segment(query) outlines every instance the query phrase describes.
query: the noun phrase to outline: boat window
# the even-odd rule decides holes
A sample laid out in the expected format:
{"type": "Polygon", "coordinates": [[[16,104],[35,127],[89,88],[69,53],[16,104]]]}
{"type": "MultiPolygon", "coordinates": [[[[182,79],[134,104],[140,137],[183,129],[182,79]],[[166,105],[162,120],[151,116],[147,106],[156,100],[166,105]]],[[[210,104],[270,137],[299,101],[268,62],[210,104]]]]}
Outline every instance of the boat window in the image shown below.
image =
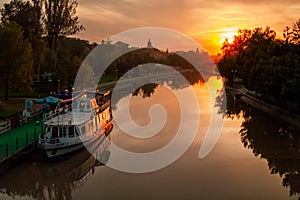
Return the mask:
{"type": "Polygon", "coordinates": [[[67,137],[67,131],[68,133],[67,127],[62,127],[61,137],[67,137]]]}
{"type": "Polygon", "coordinates": [[[97,107],[97,103],[94,99],[92,102],[92,106],[93,108],[97,108],[98,106],[97,107]]]}
{"type": "Polygon", "coordinates": [[[93,127],[94,127],[92,122],[90,122],[89,125],[89,131],[93,131],[93,127]]]}
{"type": "Polygon", "coordinates": [[[95,124],[97,130],[98,128],[97,118],[96,117],[94,122],[95,124]]]}
{"type": "Polygon", "coordinates": [[[54,127],[56,126],[52,127],[52,136],[53,138],[57,138],[58,136],[58,127],[54,127]]]}
{"type": "Polygon", "coordinates": [[[85,130],[88,134],[89,130],[89,126],[90,125],[86,124],[85,130]]]}
{"type": "Polygon", "coordinates": [[[84,111],[85,107],[85,102],[81,101],[79,105],[79,109],[80,111],[84,111]]]}
{"type": "Polygon", "coordinates": [[[74,137],[74,128],[75,127],[71,126],[69,128],[69,137],[74,137]]]}
{"type": "Polygon", "coordinates": [[[85,126],[82,126],[81,129],[81,133],[82,135],[85,134],[85,126]]]}
{"type": "Polygon", "coordinates": [[[75,134],[76,136],[80,136],[80,132],[79,127],[75,127],[75,134]]]}

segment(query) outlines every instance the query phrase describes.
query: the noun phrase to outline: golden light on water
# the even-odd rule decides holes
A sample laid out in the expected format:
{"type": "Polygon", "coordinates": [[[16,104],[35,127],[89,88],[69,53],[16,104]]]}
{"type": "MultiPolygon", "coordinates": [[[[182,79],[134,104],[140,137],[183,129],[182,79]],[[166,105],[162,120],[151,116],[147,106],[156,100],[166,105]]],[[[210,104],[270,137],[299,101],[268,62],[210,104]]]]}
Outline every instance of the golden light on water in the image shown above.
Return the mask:
{"type": "Polygon", "coordinates": [[[216,93],[220,93],[219,92],[223,87],[223,80],[220,78],[214,76],[210,78],[209,79],[206,84],[207,84],[207,86],[215,89],[216,93]]]}

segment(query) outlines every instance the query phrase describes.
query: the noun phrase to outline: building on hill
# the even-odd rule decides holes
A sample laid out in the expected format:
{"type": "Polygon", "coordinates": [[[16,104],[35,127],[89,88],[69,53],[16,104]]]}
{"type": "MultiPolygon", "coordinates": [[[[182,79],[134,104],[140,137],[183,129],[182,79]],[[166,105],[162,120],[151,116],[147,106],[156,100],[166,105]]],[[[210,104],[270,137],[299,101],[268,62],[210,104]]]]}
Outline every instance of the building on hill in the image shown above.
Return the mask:
{"type": "Polygon", "coordinates": [[[149,39],[147,44],[147,48],[153,48],[150,38],[149,39]]]}
{"type": "Polygon", "coordinates": [[[221,59],[222,58],[222,54],[221,53],[217,53],[217,55],[210,55],[210,56],[214,62],[214,63],[218,63],[221,59]]]}

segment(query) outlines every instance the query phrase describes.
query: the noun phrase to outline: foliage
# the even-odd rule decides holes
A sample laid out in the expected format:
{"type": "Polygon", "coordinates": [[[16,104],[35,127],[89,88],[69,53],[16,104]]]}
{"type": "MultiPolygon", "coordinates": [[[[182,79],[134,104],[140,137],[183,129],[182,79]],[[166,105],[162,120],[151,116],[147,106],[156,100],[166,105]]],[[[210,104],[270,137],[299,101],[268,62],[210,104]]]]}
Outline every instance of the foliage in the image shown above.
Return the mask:
{"type": "Polygon", "coordinates": [[[94,44],[89,44],[87,41],[73,38],[60,37],[58,42],[59,42],[58,50],[57,53],[58,61],[56,70],[54,71],[55,77],[56,79],[60,79],[62,85],[68,85],[73,84],[74,81],[76,77],[78,70],[80,67],[83,61],[88,54],[95,46],[94,44]]]}
{"type": "Polygon", "coordinates": [[[11,99],[8,101],[1,101],[1,98],[0,101],[4,109],[2,110],[0,110],[0,117],[6,117],[13,114],[17,113],[23,110],[24,108],[24,99],[11,99]]]}
{"type": "Polygon", "coordinates": [[[240,30],[232,43],[225,41],[222,48],[225,54],[218,64],[218,67],[222,75],[226,77],[229,85],[234,85],[233,79],[235,75],[243,80],[243,83],[248,89],[256,92],[257,96],[263,100],[291,110],[296,112],[300,112],[300,47],[299,39],[300,33],[300,20],[293,24],[293,29],[286,30],[284,34],[285,38],[285,41],[276,39],[276,32],[269,27],[264,28],[256,28],[252,30],[240,30]]]}
{"type": "Polygon", "coordinates": [[[300,42],[300,18],[298,21],[293,24],[293,28],[291,28],[287,26],[284,31],[284,38],[286,39],[286,43],[299,44],[300,42]]]}
{"type": "Polygon", "coordinates": [[[32,81],[32,65],[33,61],[31,53],[31,46],[28,41],[23,39],[22,29],[14,22],[10,23],[2,24],[0,26],[0,44],[1,42],[0,51],[0,70],[3,75],[4,83],[6,90],[6,99],[8,99],[8,89],[12,86],[17,89],[21,89],[30,90],[32,81]]]}
{"type": "Polygon", "coordinates": [[[78,5],[77,0],[44,0],[45,12],[45,19],[44,17],[45,30],[47,35],[50,52],[50,67],[56,69],[57,64],[57,60],[58,40],[59,36],[66,36],[75,34],[80,31],[85,29],[79,22],[78,16],[76,16],[76,9],[78,5]]]}
{"type": "Polygon", "coordinates": [[[2,15],[1,19],[3,23],[8,23],[15,22],[22,28],[23,34],[23,38],[28,40],[32,46],[33,64],[34,74],[39,76],[40,72],[40,68],[43,60],[44,59],[45,45],[42,39],[43,29],[41,21],[42,17],[42,1],[37,0],[27,1],[16,0],[12,0],[11,2],[4,4],[4,8],[1,9],[1,15],[2,15]]]}
{"type": "MultiPolygon", "coordinates": [[[[76,9],[78,5],[77,0],[48,0],[44,1],[36,0],[12,0],[8,3],[5,3],[0,11],[3,25],[7,24],[16,23],[21,28],[24,40],[29,41],[32,47],[33,69],[28,79],[32,79],[32,75],[40,75],[46,72],[54,74],[55,81],[60,79],[63,86],[71,83],[74,79],[82,61],[95,45],[91,45],[86,41],[77,39],[67,38],[65,36],[74,34],[84,29],[79,23],[78,17],[76,15],[76,9]],[[45,38],[41,36],[45,34],[45,38]]],[[[5,51],[6,44],[7,43],[2,43],[5,51]]]]}

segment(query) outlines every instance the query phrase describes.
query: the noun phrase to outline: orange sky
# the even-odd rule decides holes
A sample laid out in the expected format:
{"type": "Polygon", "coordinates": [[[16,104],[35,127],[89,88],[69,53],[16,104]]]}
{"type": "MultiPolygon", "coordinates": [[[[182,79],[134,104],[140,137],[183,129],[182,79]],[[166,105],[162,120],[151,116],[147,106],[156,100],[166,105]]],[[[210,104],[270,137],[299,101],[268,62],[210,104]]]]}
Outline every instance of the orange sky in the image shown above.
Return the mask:
{"type": "Polygon", "coordinates": [[[240,28],[247,28],[264,27],[267,25],[276,30],[278,37],[282,37],[282,31],[287,25],[290,26],[300,17],[300,0],[202,0],[114,0],[79,0],[78,14],[81,22],[86,26],[86,31],[79,34],[79,37],[93,41],[99,41],[112,35],[129,29],[150,26],[155,26],[172,29],[186,34],[190,36],[200,43],[210,54],[215,54],[220,51],[222,41],[226,35],[236,31],[240,28]]]}
{"type": "MultiPolygon", "coordinates": [[[[79,5],[77,11],[81,23],[85,26],[87,30],[75,36],[94,42],[98,42],[110,36],[129,29],[154,26],[172,29],[181,32],[190,36],[197,41],[211,54],[215,54],[220,51],[222,41],[228,32],[233,32],[241,28],[247,28],[264,27],[267,25],[276,30],[278,37],[282,37],[282,31],[287,25],[291,26],[296,20],[300,18],[300,0],[202,0],[78,0],[79,5]]],[[[0,0],[1,8],[4,1],[7,2],[10,0],[0,0]]]]}

